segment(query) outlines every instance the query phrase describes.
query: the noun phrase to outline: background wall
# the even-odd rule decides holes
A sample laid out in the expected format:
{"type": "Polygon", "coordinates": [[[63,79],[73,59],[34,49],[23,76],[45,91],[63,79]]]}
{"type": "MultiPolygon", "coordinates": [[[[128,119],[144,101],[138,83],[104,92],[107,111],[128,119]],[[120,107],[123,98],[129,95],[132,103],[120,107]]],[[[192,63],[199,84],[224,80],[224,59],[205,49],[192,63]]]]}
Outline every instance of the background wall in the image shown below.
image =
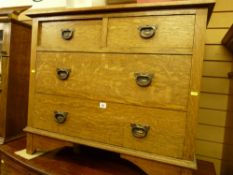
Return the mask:
{"type": "Polygon", "coordinates": [[[216,4],[209,24],[207,30],[205,52],[202,85],[202,89],[200,105],[198,130],[197,141],[197,158],[213,162],[214,162],[216,170],[218,175],[233,175],[233,107],[232,103],[233,97],[232,84],[232,80],[228,79],[228,72],[232,72],[232,61],[233,57],[231,53],[226,50],[221,44],[221,41],[225,34],[233,23],[233,0],[216,0],[216,4]]]}

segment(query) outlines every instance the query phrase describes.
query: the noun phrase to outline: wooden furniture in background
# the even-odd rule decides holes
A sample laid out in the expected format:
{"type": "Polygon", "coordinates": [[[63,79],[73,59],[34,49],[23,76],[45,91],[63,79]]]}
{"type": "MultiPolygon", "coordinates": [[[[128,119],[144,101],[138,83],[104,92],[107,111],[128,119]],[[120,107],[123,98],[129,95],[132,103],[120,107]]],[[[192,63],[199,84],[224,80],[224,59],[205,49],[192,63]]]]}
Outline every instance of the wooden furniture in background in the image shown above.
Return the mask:
{"type": "MultiPolygon", "coordinates": [[[[125,175],[123,174],[132,175],[145,175],[145,173],[131,163],[122,159],[116,154],[111,152],[100,150],[95,149],[88,147],[83,147],[78,152],[74,149],[70,147],[65,147],[58,149],[36,158],[31,160],[27,160],[14,154],[15,151],[21,150],[25,148],[26,143],[26,139],[19,139],[4,145],[0,146],[1,166],[0,171],[2,175],[21,175],[26,174],[37,175],[41,174],[58,175],[79,175],[83,174],[88,175],[125,175]]],[[[197,171],[194,172],[194,175],[216,175],[214,168],[212,163],[205,161],[197,160],[197,171]]]]}
{"type": "MultiPolygon", "coordinates": [[[[227,49],[233,53],[233,23],[232,25],[228,31],[225,35],[223,39],[222,38],[222,43],[227,49]]],[[[233,73],[232,71],[228,73],[228,78],[233,79],[233,73]]]]}
{"type": "Polygon", "coordinates": [[[28,15],[33,18],[33,36],[31,58],[31,68],[29,114],[27,130],[27,150],[29,154],[39,150],[47,150],[67,144],[77,143],[120,153],[122,158],[132,161],[150,175],[159,174],[174,175],[191,174],[196,167],[195,154],[195,141],[196,127],[204,44],[204,37],[208,11],[213,5],[214,1],[210,0],[203,1],[182,1],[148,4],[111,5],[113,6],[76,9],[54,9],[46,11],[34,12],[28,15]]]}
{"type": "Polygon", "coordinates": [[[14,18],[22,11],[27,9],[28,7],[13,8],[0,9],[0,144],[1,144],[15,137],[17,137],[23,133],[22,129],[26,126],[27,117],[29,76],[30,49],[31,33],[31,26],[18,21],[14,18]]]}
{"type": "Polygon", "coordinates": [[[224,37],[222,41],[222,44],[233,53],[233,23],[232,25],[224,37]]]}

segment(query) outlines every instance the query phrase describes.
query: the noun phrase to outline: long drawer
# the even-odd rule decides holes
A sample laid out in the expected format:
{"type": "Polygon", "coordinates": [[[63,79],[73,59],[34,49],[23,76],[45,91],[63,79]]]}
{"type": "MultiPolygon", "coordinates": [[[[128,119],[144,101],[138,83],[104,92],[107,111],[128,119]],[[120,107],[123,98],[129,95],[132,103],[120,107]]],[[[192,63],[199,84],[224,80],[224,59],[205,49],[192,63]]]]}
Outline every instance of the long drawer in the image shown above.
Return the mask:
{"type": "Polygon", "coordinates": [[[84,98],[96,100],[109,101],[127,104],[132,104],[153,107],[157,107],[182,110],[186,110],[189,93],[190,74],[191,64],[191,56],[169,55],[154,55],[132,54],[125,55],[123,54],[106,54],[74,53],[46,53],[40,52],[37,54],[36,67],[36,92],[50,94],[84,98]]]}
{"type": "Polygon", "coordinates": [[[133,106],[114,103],[107,103],[105,108],[100,107],[100,101],[85,100],[74,98],[67,98],[60,96],[43,95],[37,94],[34,99],[33,109],[34,107],[33,117],[31,115],[32,127],[48,131],[65,135],[112,145],[129,148],[135,150],[179,158],[182,157],[185,131],[186,125],[186,112],[163,110],[152,108],[137,107],[133,106]]]}

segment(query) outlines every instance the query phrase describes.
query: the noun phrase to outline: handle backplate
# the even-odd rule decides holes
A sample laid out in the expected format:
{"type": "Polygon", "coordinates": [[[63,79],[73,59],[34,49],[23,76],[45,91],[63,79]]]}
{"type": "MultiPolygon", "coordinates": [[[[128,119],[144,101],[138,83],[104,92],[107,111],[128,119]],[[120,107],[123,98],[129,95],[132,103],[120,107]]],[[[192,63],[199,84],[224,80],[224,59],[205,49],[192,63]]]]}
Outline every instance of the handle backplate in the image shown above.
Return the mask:
{"type": "Polygon", "coordinates": [[[155,25],[145,25],[143,26],[139,26],[138,28],[140,37],[144,39],[148,39],[153,37],[155,35],[157,28],[157,26],[155,25]]]}
{"type": "Polygon", "coordinates": [[[150,73],[137,73],[133,74],[135,75],[135,80],[137,85],[142,87],[146,87],[150,85],[152,82],[152,78],[153,80],[154,75],[150,73]]]}
{"type": "Polygon", "coordinates": [[[71,69],[67,68],[57,68],[56,71],[58,79],[63,80],[67,80],[68,79],[71,72],[71,69]]]}
{"type": "Polygon", "coordinates": [[[74,34],[74,30],[72,29],[61,29],[61,35],[64,40],[68,40],[72,39],[74,34]]]}
{"type": "Polygon", "coordinates": [[[150,128],[150,126],[143,125],[139,124],[132,123],[131,126],[132,135],[137,138],[145,138],[147,135],[150,128]]]}
{"type": "Polygon", "coordinates": [[[55,121],[60,124],[64,123],[66,120],[68,113],[69,112],[64,112],[54,111],[54,113],[55,121]]]}

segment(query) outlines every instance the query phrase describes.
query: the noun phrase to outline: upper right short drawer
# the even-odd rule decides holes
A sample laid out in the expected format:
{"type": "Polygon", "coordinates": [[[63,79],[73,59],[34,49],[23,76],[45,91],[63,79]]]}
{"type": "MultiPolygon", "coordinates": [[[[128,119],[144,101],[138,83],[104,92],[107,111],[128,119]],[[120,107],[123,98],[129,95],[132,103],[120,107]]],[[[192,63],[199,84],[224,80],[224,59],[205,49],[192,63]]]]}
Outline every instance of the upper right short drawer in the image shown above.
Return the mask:
{"type": "Polygon", "coordinates": [[[107,43],[107,47],[112,50],[122,50],[130,52],[167,53],[182,53],[186,54],[192,53],[193,41],[194,35],[195,15],[191,14],[184,15],[177,15],[151,16],[126,17],[114,18],[109,18],[108,23],[107,43]]]}

